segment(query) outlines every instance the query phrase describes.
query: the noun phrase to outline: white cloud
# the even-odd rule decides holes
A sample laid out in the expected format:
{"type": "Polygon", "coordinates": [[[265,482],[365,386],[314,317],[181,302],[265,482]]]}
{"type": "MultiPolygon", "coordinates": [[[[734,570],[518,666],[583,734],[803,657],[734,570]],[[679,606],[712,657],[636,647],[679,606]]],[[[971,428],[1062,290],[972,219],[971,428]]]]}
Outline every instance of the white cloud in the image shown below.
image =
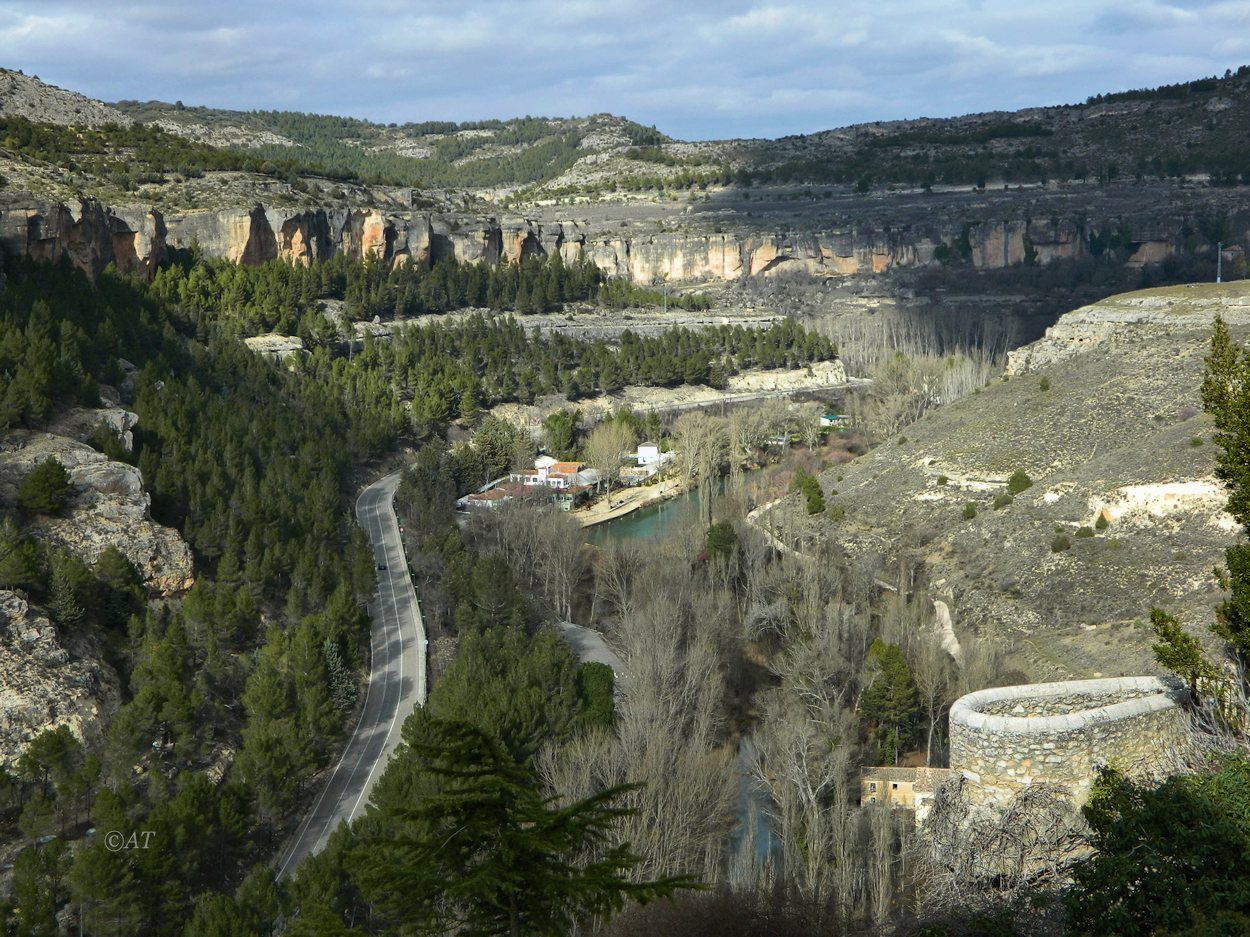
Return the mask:
{"type": "Polygon", "coordinates": [[[174,100],[241,108],[283,107],[393,120],[616,112],[680,136],[744,136],[817,130],[851,122],[1078,101],[1100,91],[1167,83],[1235,68],[1250,57],[1250,1],[1152,0],[1131,6],[1108,0],[1064,0],[1024,7],[1012,0],[880,0],[875,5],[812,5],[790,0],[627,0],[607,6],[595,0],[352,0],[266,1],[132,0],[104,8],[95,0],[8,0],[0,14],[0,62],[96,97],[174,100]]]}

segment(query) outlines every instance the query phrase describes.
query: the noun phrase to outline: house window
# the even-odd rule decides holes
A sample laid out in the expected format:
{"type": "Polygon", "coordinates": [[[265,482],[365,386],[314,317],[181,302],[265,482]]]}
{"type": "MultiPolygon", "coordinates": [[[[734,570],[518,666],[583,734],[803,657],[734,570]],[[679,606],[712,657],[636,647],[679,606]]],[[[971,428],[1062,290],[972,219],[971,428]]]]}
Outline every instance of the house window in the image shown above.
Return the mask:
{"type": "Polygon", "coordinates": [[[875,792],[877,786],[875,782],[870,782],[869,787],[869,791],[871,792],[875,792]]]}
{"type": "Polygon", "coordinates": [[[892,786],[892,790],[897,790],[898,788],[898,784],[896,783],[892,783],[891,788],[892,786]]]}
{"type": "Polygon", "coordinates": [[[877,799],[875,796],[873,796],[869,798],[869,802],[872,803],[876,803],[877,799]]]}

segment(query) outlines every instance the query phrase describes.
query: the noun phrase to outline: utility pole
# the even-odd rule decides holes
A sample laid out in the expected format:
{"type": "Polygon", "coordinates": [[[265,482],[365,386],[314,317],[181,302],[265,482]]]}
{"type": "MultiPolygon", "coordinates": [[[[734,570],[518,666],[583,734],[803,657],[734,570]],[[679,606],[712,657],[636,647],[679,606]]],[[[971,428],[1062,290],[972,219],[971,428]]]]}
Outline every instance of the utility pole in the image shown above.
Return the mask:
{"type": "Polygon", "coordinates": [[[1217,242],[1217,272],[1216,283],[1218,284],[1222,282],[1222,242],[1217,242]]]}

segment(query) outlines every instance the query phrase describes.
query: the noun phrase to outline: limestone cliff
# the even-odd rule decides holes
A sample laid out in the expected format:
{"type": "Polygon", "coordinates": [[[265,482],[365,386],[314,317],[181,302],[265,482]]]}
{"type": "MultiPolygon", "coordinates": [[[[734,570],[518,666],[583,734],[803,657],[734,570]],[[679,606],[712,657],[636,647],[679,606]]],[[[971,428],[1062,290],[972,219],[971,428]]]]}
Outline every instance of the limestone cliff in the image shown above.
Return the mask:
{"type": "MultiPolygon", "coordinates": [[[[514,261],[526,256],[560,254],[567,263],[586,256],[609,275],[627,277],[636,283],[720,281],[793,272],[834,279],[878,276],[954,258],[976,269],[995,269],[1026,263],[1042,265],[1091,253],[1099,230],[1109,219],[1052,216],[1048,218],[928,218],[900,225],[869,213],[861,223],[838,216],[824,229],[765,233],[755,223],[731,233],[708,232],[696,225],[648,234],[614,231],[584,220],[493,217],[359,208],[253,208],[192,211],[165,216],[153,209],[111,209],[89,200],[74,207],[12,194],[0,200],[0,245],[14,253],[48,261],[65,257],[94,275],[110,262],[126,272],[149,276],[171,248],[197,247],[207,255],[252,265],[281,257],[303,265],[342,253],[355,257],[375,256],[390,263],[428,262],[450,257],[463,261],[514,261]]],[[[1183,249],[1190,228],[1185,214],[1139,215],[1112,221],[1127,233],[1128,264],[1158,262],[1183,249]]],[[[1250,213],[1237,211],[1229,217],[1233,237],[1250,243],[1250,213]]]]}
{"type": "MultiPolygon", "coordinates": [[[[36,539],[93,563],[108,545],[118,548],[138,569],[149,592],[164,596],[179,595],[193,584],[192,556],[177,532],[153,522],[148,514],[149,500],[137,468],[115,462],[80,441],[102,422],[112,427],[127,447],[136,416],[113,405],[102,409],[75,409],[60,414],[48,433],[10,430],[0,438],[0,503],[14,504],[17,486],[34,465],[53,455],[67,467],[75,490],[63,517],[34,517],[24,529],[36,539]]],[[[24,595],[0,589],[0,767],[12,766],[29,740],[45,729],[65,724],[83,741],[97,741],[120,700],[119,679],[105,659],[98,635],[87,629],[61,631],[24,595]]]]}

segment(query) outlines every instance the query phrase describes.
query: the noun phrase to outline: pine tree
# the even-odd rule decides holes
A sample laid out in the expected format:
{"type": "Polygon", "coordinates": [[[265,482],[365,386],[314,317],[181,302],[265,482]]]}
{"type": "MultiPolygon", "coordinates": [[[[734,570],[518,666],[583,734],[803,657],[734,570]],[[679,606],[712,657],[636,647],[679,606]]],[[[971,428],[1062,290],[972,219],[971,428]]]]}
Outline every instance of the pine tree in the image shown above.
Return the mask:
{"type": "Polygon", "coordinates": [[[1218,671],[1206,658],[1198,641],[1182,629],[1177,618],[1158,608],[1151,608],[1151,622],[1159,642],[1151,647],[1159,664],[1184,679],[1189,687],[1192,700],[1198,702],[1200,683],[1216,678],[1218,671]]]}
{"type": "Polygon", "coordinates": [[[71,627],[79,622],[83,615],[83,609],[77,598],[67,559],[62,556],[54,559],[50,586],[49,611],[54,621],[63,627],[71,627]]]}
{"type": "Polygon", "coordinates": [[[921,711],[914,679],[899,647],[876,638],[868,650],[867,663],[871,675],[860,701],[860,711],[864,719],[872,724],[879,755],[897,764],[902,746],[910,739],[921,711]]]}
{"type": "Polygon", "coordinates": [[[560,808],[556,799],[543,797],[533,767],[517,763],[501,744],[487,734],[464,723],[429,722],[412,747],[425,772],[437,782],[431,792],[380,825],[388,834],[364,845],[357,853],[361,880],[367,895],[411,933],[564,937],[584,920],[607,917],[628,899],[646,901],[694,884],[685,877],[633,882],[630,874],[640,860],[625,844],[612,845],[612,828],[628,811],[613,805],[629,787],[611,788],[560,808]]]}
{"type": "Polygon", "coordinates": [[[40,560],[38,547],[31,541],[22,537],[16,523],[7,517],[0,521],[0,587],[6,588],[23,587],[30,587],[37,584],[40,578],[40,560]]]}
{"type": "Polygon", "coordinates": [[[337,643],[328,638],[323,642],[322,649],[329,684],[330,698],[334,706],[341,711],[348,711],[355,705],[357,694],[356,683],[344,662],[337,643]]]}
{"type": "MultiPolygon", "coordinates": [[[[1243,525],[1243,532],[1250,533],[1250,350],[1236,348],[1223,321],[1218,315],[1214,321],[1210,354],[1205,358],[1206,368],[1201,390],[1204,407],[1212,417],[1216,427],[1215,441],[1222,451],[1217,457],[1216,474],[1229,489],[1228,511],[1243,525]]],[[[1220,584],[1229,591],[1229,597],[1217,607],[1217,620],[1211,629],[1225,641],[1242,662],[1250,658],[1250,545],[1242,543],[1228,548],[1226,552],[1226,570],[1220,584]]]]}
{"type": "Polygon", "coordinates": [[[21,508],[32,513],[51,514],[60,513],[67,504],[73,489],[68,472],[59,460],[54,457],[50,457],[30,471],[18,486],[18,503],[21,508]]]}

